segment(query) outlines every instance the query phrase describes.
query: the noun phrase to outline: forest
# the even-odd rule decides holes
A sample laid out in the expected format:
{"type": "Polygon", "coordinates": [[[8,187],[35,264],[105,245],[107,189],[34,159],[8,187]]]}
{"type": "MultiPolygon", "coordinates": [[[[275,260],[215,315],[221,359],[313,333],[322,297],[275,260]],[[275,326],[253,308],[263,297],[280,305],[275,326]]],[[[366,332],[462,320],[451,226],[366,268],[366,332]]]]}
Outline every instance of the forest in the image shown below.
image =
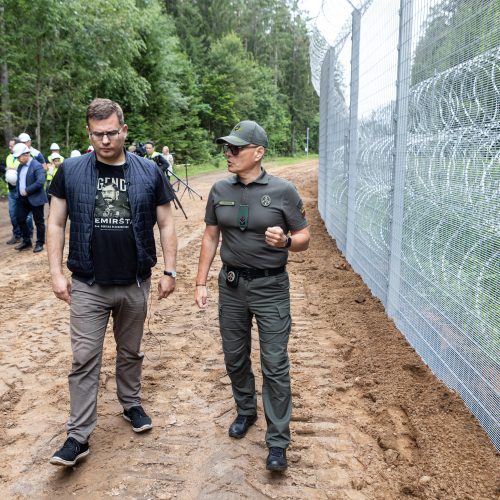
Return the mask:
{"type": "Polygon", "coordinates": [[[50,142],[58,142],[64,155],[73,149],[85,150],[89,143],[85,131],[85,109],[93,97],[107,97],[122,104],[129,129],[129,142],[151,140],[170,146],[179,161],[202,163],[217,153],[213,139],[228,132],[240,119],[254,119],[265,127],[270,137],[270,154],[291,155],[303,152],[306,145],[306,129],[310,128],[310,150],[317,150],[319,117],[318,100],[310,81],[309,42],[305,15],[299,9],[297,0],[105,0],[0,0],[0,81],[1,93],[0,128],[4,143],[21,132],[30,133],[35,147],[46,153],[50,142]]]}

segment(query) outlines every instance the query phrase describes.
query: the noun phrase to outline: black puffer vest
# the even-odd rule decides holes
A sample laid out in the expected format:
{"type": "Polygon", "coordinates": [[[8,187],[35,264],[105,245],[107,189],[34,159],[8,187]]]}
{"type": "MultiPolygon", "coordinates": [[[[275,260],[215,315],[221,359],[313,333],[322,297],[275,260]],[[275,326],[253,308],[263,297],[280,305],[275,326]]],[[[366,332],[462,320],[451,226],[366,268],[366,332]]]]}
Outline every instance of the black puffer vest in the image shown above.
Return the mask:
{"type": "MultiPolygon", "coordinates": [[[[88,284],[92,284],[94,280],[94,270],[91,249],[94,210],[97,181],[96,157],[95,152],[78,157],[66,159],[64,163],[64,175],[66,195],[69,216],[71,221],[70,229],[69,252],[67,266],[73,273],[88,279],[88,284]]],[[[124,167],[124,173],[132,215],[132,224],[137,250],[137,279],[138,283],[150,275],[150,270],[157,262],[153,228],[156,222],[155,190],[157,179],[156,165],[150,161],[126,152],[126,163],[124,167]]]]}

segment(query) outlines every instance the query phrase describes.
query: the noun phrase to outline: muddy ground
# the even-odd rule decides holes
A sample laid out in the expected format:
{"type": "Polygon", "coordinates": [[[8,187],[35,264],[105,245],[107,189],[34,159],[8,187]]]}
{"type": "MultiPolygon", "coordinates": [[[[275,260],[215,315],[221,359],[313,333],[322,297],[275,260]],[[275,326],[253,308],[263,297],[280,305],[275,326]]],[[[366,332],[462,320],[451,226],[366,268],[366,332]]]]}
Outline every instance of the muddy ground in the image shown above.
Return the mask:
{"type": "MultiPolygon", "coordinates": [[[[18,252],[3,243],[11,236],[5,201],[0,204],[1,320],[0,379],[0,493],[2,498],[197,498],[234,499],[238,498],[383,499],[404,498],[491,499],[500,497],[500,459],[487,437],[458,396],[439,383],[387,317],[382,306],[346,262],[328,235],[316,209],[317,162],[311,161],[288,167],[269,169],[295,182],[304,199],[313,238],[308,252],[290,255],[293,326],[290,344],[294,406],[288,471],[282,475],[265,471],[264,418],[259,400],[259,419],[245,439],[236,441],[226,435],[235,412],[218,333],[216,279],[220,261],[214,262],[209,281],[212,302],[207,312],[198,311],[193,302],[193,286],[203,226],[204,203],[212,182],[226,173],[220,172],[191,179],[190,184],[205,197],[203,201],[184,195],[182,201],[190,219],[175,211],[179,245],[177,290],[170,299],[159,302],[153,294],[144,342],[143,401],[155,424],[151,433],[137,436],[123,418],[115,393],[114,368],[114,344],[110,330],[107,334],[98,403],[98,425],[90,440],[91,454],[74,468],[62,469],[49,464],[50,455],[64,442],[68,403],[67,375],[71,362],[67,306],[51,293],[46,253],[18,252]]],[[[254,360],[259,386],[258,343],[254,334],[254,360]]],[[[159,264],[153,273],[155,284],[163,267],[159,264]]]]}

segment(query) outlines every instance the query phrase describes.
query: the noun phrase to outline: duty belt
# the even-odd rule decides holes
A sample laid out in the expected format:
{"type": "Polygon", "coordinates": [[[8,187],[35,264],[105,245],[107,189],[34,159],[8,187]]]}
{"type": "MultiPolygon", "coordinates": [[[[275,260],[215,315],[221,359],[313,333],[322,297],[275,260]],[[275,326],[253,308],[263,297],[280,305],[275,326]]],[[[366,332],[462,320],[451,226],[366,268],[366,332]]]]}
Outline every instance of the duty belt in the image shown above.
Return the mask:
{"type": "Polygon", "coordinates": [[[244,279],[251,280],[258,278],[278,275],[286,271],[286,266],[282,266],[277,268],[262,269],[248,268],[241,268],[229,266],[224,264],[223,269],[229,273],[232,272],[237,275],[244,279]]]}

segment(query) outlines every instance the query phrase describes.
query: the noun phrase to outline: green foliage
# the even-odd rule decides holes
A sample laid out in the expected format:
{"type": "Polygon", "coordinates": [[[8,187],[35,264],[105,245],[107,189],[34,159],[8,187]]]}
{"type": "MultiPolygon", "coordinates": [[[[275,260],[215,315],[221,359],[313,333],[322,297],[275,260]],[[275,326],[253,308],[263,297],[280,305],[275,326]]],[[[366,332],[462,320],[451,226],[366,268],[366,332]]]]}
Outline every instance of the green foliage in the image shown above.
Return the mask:
{"type": "Polygon", "coordinates": [[[165,0],[36,0],[3,0],[0,4],[0,61],[2,100],[0,127],[5,140],[26,130],[34,139],[34,145],[46,154],[49,143],[56,141],[66,157],[72,149],[85,150],[88,144],[85,128],[85,110],[93,97],[108,97],[122,104],[132,141],[156,140],[159,147],[167,143],[179,162],[208,161],[217,151],[213,143],[214,138],[228,132],[241,118],[258,120],[269,132],[272,152],[292,152],[304,142],[306,127],[316,127],[317,99],[309,82],[308,41],[304,23],[298,14],[296,3],[285,0],[165,0]]]}
{"type": "Polygon", "coordinates": [[[318,99],[310,82],[309,59],[309,42],[305,23],[298,9],[296,0],[220,0],[209,2],[202,0],[166,0],[167,10],[173,14],[179,36],[194,64],[204,76],[204,96],[207,103],[212,107],[215,100],[220,102],[204,116],[203,123],[213,137],[225,133],[240,119],[247,118],[261,120],[263,126],[271,127],[268,131],[272,147],[277,151],[292,153],[305,150],[307,126],[311,129],[310,149],[317,150],[318,146],[317,119],[318,99]],[[231,38],[235,44],[234,35],[239,39],[241,46],[235,47],[236,54],[243,58],[238,61],[223,49],[229,50],[231,38]],[[234,95],[234,86],[245,89],[243,94],[234,95]],[[260,82],[259,69],[265,69],[264,82],[260,82]],[[230,58],[216,62],[217,55],[230,58]],[[272,111],[266,112],[265,106],[271,106],[272,111]],[[243,72],[245,76],[243,83],[240,76],[243,72]],[[271,83],[277,88],[272,90],[271,83]]]}
{"type": "Polygon", "coordinates": [[[211,107],[205,115],[205,125],[215,137],[226,134],[238,121],[245,119],[252,119],[262,124],[271,138],[272,151],[282,151],[286,149],[289,120],[288,111],[284,103],[286,97],[281,95],[278,88],[273,81],[272,71],[266,67],[259,66],[254,60],[251,54],[246,52],[241,41],[238,36],[232,33],[213,44],[207,59],[207,67],[211,69],[205,72],[202,83],[204,100],[211,107]]]}
{"type": "Polygon", "coordinates": [[[500,45],[500,0],[443,0],[432,8],[429,15],[424,24],[424,34],[417,44],[412,71],[412,85],[417,83],[433,76],[438,73],[455,66],[500,45]]]}

